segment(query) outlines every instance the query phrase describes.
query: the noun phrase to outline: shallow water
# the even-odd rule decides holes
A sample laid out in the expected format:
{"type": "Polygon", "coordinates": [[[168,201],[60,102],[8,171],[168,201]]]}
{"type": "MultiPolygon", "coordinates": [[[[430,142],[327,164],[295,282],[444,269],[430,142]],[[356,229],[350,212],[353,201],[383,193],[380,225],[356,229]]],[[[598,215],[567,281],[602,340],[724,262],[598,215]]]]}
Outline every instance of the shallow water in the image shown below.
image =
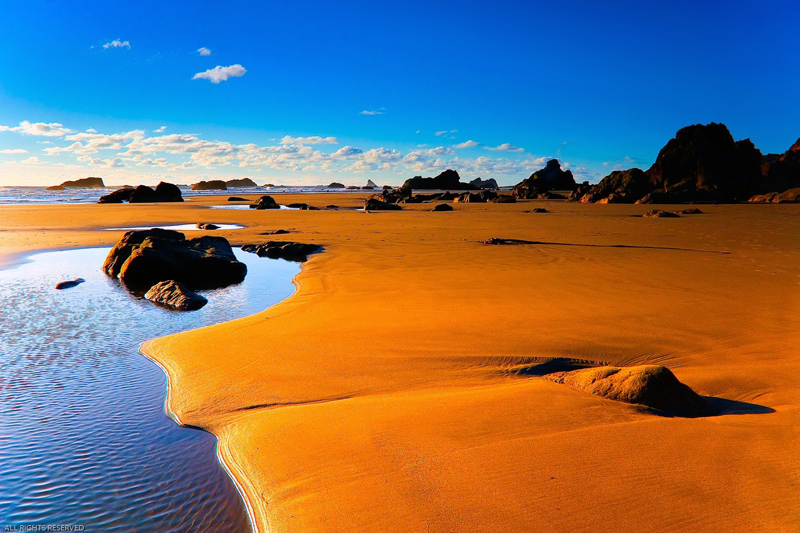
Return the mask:
{"type": "MultiPolygon", "coordinates": [[[[213,223],[218,226],[217,230],[206,230],[198,228],[196,224],[186,223],[188,224],[162,225],[157,227],[163,229],[179,231],[211,231],[224,230],[241,229],[246,226],[235,224],[213,223]]],[[[124,227],[102,228],[106,231],[119,231],[142,230],[150,229],[154,226],[139,226],[135,227],[124,227]]]]}
{"type": "Polygon", "coordinates": [[[292,294],[291,278],[300,270],[296,263],[262,258],[236,250],[238,258],[249,266],[246,280],[240,285],[203,293],[210,302],[199,311],[184,313],[165,310],[128,294],[117,281],[107,278],[100,269],[108,247],[36,254],[26,263],[0,273],[0,524],[68,524],[85,526],[86,531],[250,531],[246,512],[233,484],[215,458],[215,437],[202,431],[179,427],[164,413],[165,377],[159,367],[137,352],[138,343],[154,337],[229,320],[263,310],[292,294]],[[81,277],[87,281],[69,290],[54,290],[56,282],[81,277]]]}

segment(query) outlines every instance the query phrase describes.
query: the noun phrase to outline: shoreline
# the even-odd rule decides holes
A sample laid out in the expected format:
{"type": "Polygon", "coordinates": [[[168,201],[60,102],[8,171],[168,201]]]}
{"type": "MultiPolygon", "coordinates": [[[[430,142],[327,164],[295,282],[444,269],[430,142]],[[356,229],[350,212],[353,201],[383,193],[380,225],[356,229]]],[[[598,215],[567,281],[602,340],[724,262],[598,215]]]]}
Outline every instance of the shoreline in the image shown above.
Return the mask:
{"type": "MultiPolygon", "coordinates": [[[[295,293],[268,310],[229,323],[148,341],[139,348],[167,373],[167,401],[175,419],[217,435],[217,455],[245,501],[254,530],[321,531],[334,525],[369,531],[419,529],[472,531],[490,522],[507,531],[537,527],[585,529],[601,523],[638,532],[641,523],[677,530],[716,526],[745,531],[756,523],[787,530],[798,525],[797,491],[789,483],[800,480],[799,453],[789,449],[800,433],[800,391],[793,378],[800,374],[792,339],[800,340],[797,299],[788,290],[800,275],[797,207],[703,206],[707,214],[673,220],[631,218],[653,206],[593,205],[533,201],[516,204],[463,204],[453,213],[428,213],[431,204],[417,204],[395,213],[230,211],[229,221],[248,226],[230,233],[212,232],[236,243],[271,238],[257,234],[265,229],[294,228],[287,239],[322,244],[327,250],[307,263],[293,280],[295,293]],[[661,359],[700,394],[766,405],[776,412],[695,419],[666,419],[543,380],[512,378],[500,372],[531,357],[554,355],[632,364],[661,359]],[[729,255],[642,249],[654,243],[684,248],[732,251],[729,255]],[[538,245],[486,246],[477,241],[492,237],[526,239],[538,245]],[[597,475],[611,483],[604,490],[580,472],[597,475]],[[592,243],[632,245],[630,249],[581,247],[592,243]],[[523,212],[533,206],[546,206],[553,212],[540,215],[523,212]],[[667,510],[693,519],[682,523],[672,521],[667,510]],[[621,517],[612,510],[621,506],[638,511],[621,517]]],[[[132,210],[78,207],[73,227],[49,221],[43,236],[18,228],[0,232],[0,245],[47,245],[67,237],[76,244],[118,239],[114,232],[75,230],[103,213],[122,219],[133,213],[143,222],[205,216],[194,202],[182,207],[155,205],[132,210]]],[[[29,217],[56,219],[48,207],[29,217]]],[[[0,207],[0,222],[10,216],[0,207]]]]}

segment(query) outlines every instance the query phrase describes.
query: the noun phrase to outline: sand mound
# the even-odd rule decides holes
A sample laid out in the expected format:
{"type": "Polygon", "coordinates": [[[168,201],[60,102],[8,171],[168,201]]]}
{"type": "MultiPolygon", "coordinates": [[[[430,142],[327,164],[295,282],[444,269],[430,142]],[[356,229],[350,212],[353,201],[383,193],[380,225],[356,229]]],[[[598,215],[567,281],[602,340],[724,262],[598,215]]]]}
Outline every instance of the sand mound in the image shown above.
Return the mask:
{"type": "Polygon", "coordinates": [[[547,377],[559,383],[564,383],[603,397],[609,399],[644,405],[671,415],[691,417],[707,416],[717,414],[717,410],[709,400],[699,395],[678,380],[670,370],[663,366],[643,365],[624,368],[607,366],[552,374],[547,377]]]}

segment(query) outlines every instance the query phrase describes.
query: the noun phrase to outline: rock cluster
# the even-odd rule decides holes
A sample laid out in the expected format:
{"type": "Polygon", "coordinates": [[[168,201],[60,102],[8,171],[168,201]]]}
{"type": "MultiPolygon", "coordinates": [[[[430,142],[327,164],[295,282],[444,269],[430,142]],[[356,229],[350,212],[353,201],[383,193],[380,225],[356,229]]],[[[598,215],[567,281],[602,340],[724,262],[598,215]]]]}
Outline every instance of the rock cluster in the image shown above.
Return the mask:
{"type": "Polygon", "coordinates": [[[497,193],[487,190],[482,190],[475,193],[466,192],[454,199],[454,203],[485,203],[498,197],[497,193]]]}
{"type": "Polygon", "coordinates": [[[535,172],[528,178],[513,187],[512,193],[516,198],[525,199],[536,199],[543,193],[554,190],[572,190],[576,187],[576,183],[570,170],[563,171],[560,164],[557,159],[552,159],[547,162],[545,167],[535,172]]]}
{"type": "Polygon", "coordinates": [[[137,203],[172,202],[183,202],[182,194],[178,186],[165,182],[160,182],[155,189],[144,185],[140,185],[136,187],[124,187],[100,198],[98,203],[124,203],[122,202],[137,203]]]}
{"type": "Polygon", "coordinates": [[[309,255],[321,251],[322,247],[315,244],[307,244],[288,241],[269,241],[262,244],[246,244],[241,246],[242,250],[247,252],[254,253],[260,257],[267,257],[275,259],[284,259],[299,262],[303,262],[307,260],[309,255]]]}
{"type": "Polygon", "coordinates": [[[244,279],[247,272],[247,266],[237,260],[227,240],[221,237],[204,236],[188,240],[180,232],[156,228],[148,230],[127,232],[123,237],[110,251],[103,265],[104,272],[112,278],[118,278],[127,289],[135,293],[145,293],[158,282],[171,280],[183,283],[191,290],[213,289],[239,283],[244,279]]]}

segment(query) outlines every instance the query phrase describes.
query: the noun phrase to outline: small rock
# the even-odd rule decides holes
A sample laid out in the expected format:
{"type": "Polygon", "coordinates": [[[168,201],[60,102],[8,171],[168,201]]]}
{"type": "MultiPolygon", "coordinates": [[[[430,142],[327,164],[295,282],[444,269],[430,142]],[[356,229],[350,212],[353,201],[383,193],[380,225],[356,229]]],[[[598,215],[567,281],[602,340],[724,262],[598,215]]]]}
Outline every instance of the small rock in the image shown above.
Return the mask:
{"type": "Polygon", "coordinates": [[[207,303],[207,299],[191,290],[183,284],[172,280],[168,280],[156,284],[149,289],[145,295],[146,299],[163,306],[182,311],[190,311],[200,309],[207,303]]]}
{"type": "Polygon", "coordinates": [[[247,201],[247,199],[240,197],[234,196],[227,198],[227,201],[231,202],[246,201],[247,201]]]}
{"type": "Polygon", "coordinates": [[[75,280],[71,280],[60,282],[56,284],[55,289],[60,290],[71,288],[76,286],[84,282],[85,280],[81,278],[76,278],[75,280]]]}
{"type": "Polygon", "coordinates": [[[267,257],[275,259],[284,259],[299,262],[303,262],[307,260],[307,256],[321,250],[321,246],[314,244],[307,244],[288,241],[269,241],[262,244],[246,244],[241,246],[241,249],[246,252],[254,253],[260,257],[267,257]]]}
{"type": "Polygon", "coordinates": [[[364,211],[384,210],[402,210],[402,208],[399,204],[385,202],[377,199],[378,198],[372,198],[365,200],[364,211]]]}
{"type": "Polygon", "coordinates": [[[680,216],[673,212],[666,211],[659,209],[654,209],[642,215],[642,217],[653,218],[676,218],[680,216]]]}
{"type": "Polygon", "coordinates": [[[549,213],[549,211],[547,209],[543,208],[535,208],[530,211],[532,213],[549,213]]]}
{"type": "Polygon", "coordinates": [[[196,228],[203,230],[216,230],[220,227],[212,223],[198,223],[196,228]]]}
{"type": "Polygon", "coordinates": [[[430,211],[434,212],[449,211],[453,211],[453,207],[451,205],[447,204],[438,204],[430,211]]]}
{"type": "Polygon", "coordinates": [[[680,214],[688,215],[695,214],[703,214],[703,213],[700,209],[696,208],[688,208],[681,211],[680,210],[680,214]]]}
{"type": "Polygon", "coordinates": [[[278,209],[281,207],[277,203],[272,197],[268,195],[264,195],[259,198],[256,202],[250,205],[250,209],[251,208],[259,210],[266,209],[278,209]]]}

